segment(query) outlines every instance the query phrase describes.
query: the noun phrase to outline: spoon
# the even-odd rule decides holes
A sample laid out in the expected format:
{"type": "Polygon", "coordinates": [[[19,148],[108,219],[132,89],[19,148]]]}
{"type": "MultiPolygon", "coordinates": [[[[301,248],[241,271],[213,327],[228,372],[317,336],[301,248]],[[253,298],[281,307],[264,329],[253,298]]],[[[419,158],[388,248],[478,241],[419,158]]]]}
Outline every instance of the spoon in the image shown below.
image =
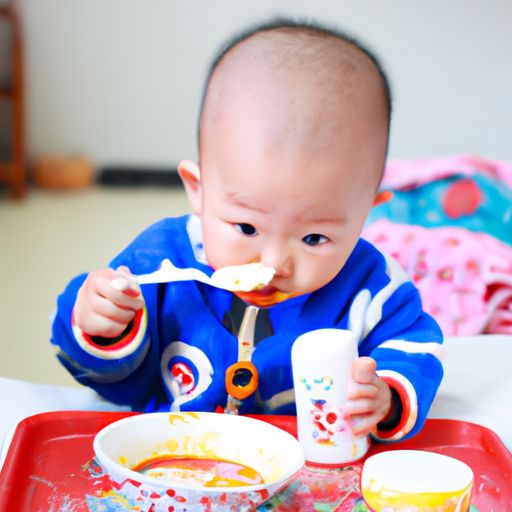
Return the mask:
{"type": "Polygon", "coordinates": [[[260,263],[252,263],[243,265],[229,266],[224,267],[217,270],[210,276],[199,270],[194,268],[181,268],[177,267],[168,259],[164,259],[161,264],[159,269],[151,273],[138,275],[133,275],[126,278],[117,278],[112,281],[112,285],[119,290],[123,291],[130,288],[130,283],[134,282],[140,285],[145,284],[193,280],[205,283],[215,287],[234,292],[251,291],[262,289],[270,282],[275,272],[274,268],[267,267],[260,263]]]}

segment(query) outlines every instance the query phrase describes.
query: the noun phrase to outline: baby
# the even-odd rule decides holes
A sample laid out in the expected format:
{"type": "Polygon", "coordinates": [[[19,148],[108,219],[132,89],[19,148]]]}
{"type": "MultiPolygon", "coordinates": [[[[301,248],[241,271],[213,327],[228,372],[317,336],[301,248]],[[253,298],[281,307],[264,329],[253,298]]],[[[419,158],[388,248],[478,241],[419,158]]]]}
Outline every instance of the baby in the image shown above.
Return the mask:
{"type": "Polygon", "coordinates": [[[303,333],[322,328],[350,329],[357,335],[360,358],[353,363],[349,403],[342,413],[356,434],[371,432],[377,439],[396,440],[415,434],[422,426],[443,374],[439,356],[443,336],[434,320],[422,311],[418,292],[398,265],[359,237],[366,218],[376,200],[387,153],[391,105],[388,82],[375,56],[344,35],[316,25],[278,21],[241,34],[216,58],[207,81],[199,121],[199,162],[181,161],[178,169],[191,205],[192,215],[160,221],[146,230],[112,261],[109,268],[76,277],[59,298],[52,342],[59,347],[59,359],[78,381],[97,390],[103,397],[139,410],[233,410],[243,413],[291,414],[295,413],[290,353],[294,340],[303,333]],[[129,275],[155,271],[166,257],[179,267],[194,267],[209,273],[226,266],[258,262],[275,270],[271,283],[260,291],[233,294],[195,281],[135,286],[129,275]],[[243,380],[259,376],[259,384],[244,395],[236,397],[233,388],[244,383],[229,382],[224,376],[249,353],[245,366],[254,372],[233,374],[243,380]],[[238,340],[242,315],[247,318],[248,304],[258,308],[253,344],[244,350],[243,336],[238,340]],[[124,292],[111,281],[125,279],[124,292]]]}

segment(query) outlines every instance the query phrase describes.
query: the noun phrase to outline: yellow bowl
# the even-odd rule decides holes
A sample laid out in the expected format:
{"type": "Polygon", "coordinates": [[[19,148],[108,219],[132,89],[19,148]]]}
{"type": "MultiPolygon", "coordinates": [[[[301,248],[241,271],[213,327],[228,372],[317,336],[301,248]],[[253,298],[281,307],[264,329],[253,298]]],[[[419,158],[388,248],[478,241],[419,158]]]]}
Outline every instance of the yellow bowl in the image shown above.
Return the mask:
{"type": "Polygon", "coordinates": [[[374,512],[466,512],[470,510],[470,500],[473,482],[473,471],[464,463],[451,457],[431,452],[412,450],[392,450],[369,457],[364,463],[361,478],[361,492],[366,503],[374,512]]]}

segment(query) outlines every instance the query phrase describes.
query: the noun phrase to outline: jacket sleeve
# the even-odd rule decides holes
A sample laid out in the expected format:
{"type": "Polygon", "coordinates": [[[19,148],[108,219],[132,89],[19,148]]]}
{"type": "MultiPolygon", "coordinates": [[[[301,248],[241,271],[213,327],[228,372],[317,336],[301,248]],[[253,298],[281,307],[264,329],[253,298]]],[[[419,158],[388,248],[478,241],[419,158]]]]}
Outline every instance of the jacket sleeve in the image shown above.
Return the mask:
{"type": "Polygon", "coordinates": [[[146,307],[139,311],[121,335],[112,339],[90,336],[79,328],[74,322],[73,311],[77,293],[87,275],[81,275],[71,281],[67,288],[58,298],[56,311],[52,326],[52,342],[56,349],[58,359],[77,381],[93,389],[107,399],[116,403],[129,405],[139,409],[147,400],[146,391],[148,387],[143,378],[145,368],[151,366],[150,361],[153,357],[150,350],[150,339],[148,325],[148,312],[151,308],[154,293],[146,288],[145,293],[146,307]]]}
{"type": "MultiPolygon", "coordinates": [[[[113,339],[89,336],[74,323],[74,308],[78,292],[88,274],[82,274],[71,281],[62,294],[58,297],[57,308],[52,324],[52,336],[51,340],[57,351],[57,357],[77,381],[95,390],[107,399],[117,403],[129,405],[137,409],[144,408],[159,387],[158,369],[160,365],[159,343],[150,341],[158,338],[158,322],[159,300],[158,285],[144,285],[142,292],[147,306],[138,312],[133,320],[121,335],[113,339]]],[[[109,264],[113,268],[126,264],[134,274],[154,271],[165,257],[172,257],[172,242],[182,230],[169,221],[161,221],[142,233],[109,264]]]]}
{"type": "Polygon", "coordinates": [[[380,423],[374,435],[376,439],[383,441],[396,441],[410,437],[417,433],[422,427],[443,376],[441,359],[443,335],[435,320],[422,310],[419,292],[410,281],[407,275],[393,258],[378,253],[373,272],[377,275],[386,274],[383,282],[380,276],[375,282],[370,275],[366,287],[362,287],[353,300],[349,315],[349,329],[354,331],[359,338],[359,355],[373,357],[377,363],[377,374],[391,386],[393,397],[392,422],[386,421],[380,423]]]}

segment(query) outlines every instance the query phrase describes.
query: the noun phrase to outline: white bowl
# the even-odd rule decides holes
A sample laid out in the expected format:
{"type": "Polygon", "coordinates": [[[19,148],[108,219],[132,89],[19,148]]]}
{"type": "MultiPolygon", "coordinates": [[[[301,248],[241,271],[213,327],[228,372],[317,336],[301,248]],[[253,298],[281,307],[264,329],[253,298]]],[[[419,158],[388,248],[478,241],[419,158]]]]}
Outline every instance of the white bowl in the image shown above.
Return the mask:
{"type": "Polygon", "coordinates": [[[151,413],[128,417],[108,425],[96,435],[93,445],[97,460],[115,484],[112,490],[127,506],[152,507],[152,511],[231,510],[242,511],[253,510],[283,487],[304,464],[304,456],[301,446],[292,435],[268,423],[252,418],[227,414],[183,412],[179,413],[151,413]],[[263,482],[241,485],[216,483],[213,487],[205,486],[208,475],[201,482],[195,472],[177,473],[162,472],[158,478],[132,469],[144,461],[160,456],[180,458],[186,456],[202,459],[219,459],[246,466],[257,472],[262,478],[263,482]]]}
{"type": "Polygon", "coordinates": [[[418,510],[425,512],[469,512],[473,478],[473,472],[465,463],[449,456],[425,451],[413,450],[391,450],[369,457],[364,463],[361,476],[361,489],[364,500],[375,512],[406,512],[418,510]]]}

